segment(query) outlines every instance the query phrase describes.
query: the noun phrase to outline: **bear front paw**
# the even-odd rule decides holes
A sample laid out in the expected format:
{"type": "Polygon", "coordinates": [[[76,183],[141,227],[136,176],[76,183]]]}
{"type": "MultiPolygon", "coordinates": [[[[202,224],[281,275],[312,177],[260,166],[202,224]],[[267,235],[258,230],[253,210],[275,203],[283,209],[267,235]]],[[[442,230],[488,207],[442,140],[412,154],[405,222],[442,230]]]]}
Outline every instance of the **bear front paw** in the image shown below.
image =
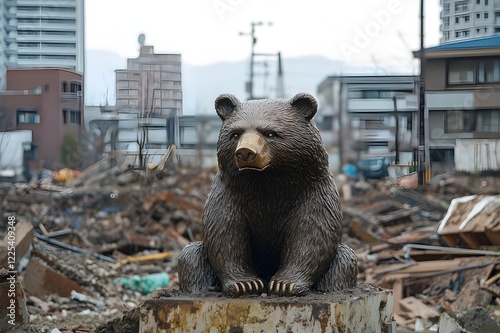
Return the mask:
{"type": "Polygon", "coordinates": [[[274,294],[280,296],[297,296],[305,294],[308,291],[303,286],[298,284],[294,282],[287,282],[275,280],[271,280],[269,285],[268,292],[270,294],[274,294]]]}
{"type": "Polygon", "coordinates": [[[259,279],[254,280],[241,282],[237,282],[229,285],[226,289],[226,294],[233,297],[237,297],[249,295],[261,295],[264,291],[264,283],[259,279]]]}

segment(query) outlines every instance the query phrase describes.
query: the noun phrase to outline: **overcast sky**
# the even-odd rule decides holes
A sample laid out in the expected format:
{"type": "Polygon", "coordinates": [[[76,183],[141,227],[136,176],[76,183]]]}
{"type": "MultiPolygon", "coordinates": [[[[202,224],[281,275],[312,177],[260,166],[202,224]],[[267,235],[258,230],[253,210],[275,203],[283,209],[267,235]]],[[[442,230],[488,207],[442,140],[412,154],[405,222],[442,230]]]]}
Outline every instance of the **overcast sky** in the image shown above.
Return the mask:
{"type": "MultiPolygon", "coordinates": [[[[135,58],[138,54],[137,36],[143,32],[146,36],[146,44],[154,45],[156,53],[182,52],[183,61],[192,64],[206,64],[220,61],[249,59],[251,38],[238,32],[249,33],[252,21],[272,22],[272,26],[265,25],[256,27],[257,44],[256,51],[273,53],[280,51],[285,58],[306,55],[320,55],[354,64],[379,62],[385,65],[395,62],[412,64],[413,58],[411,52],[419,47],[419,0],[354,0],[346,1],[310,0],[306,1],[278,0],[86,0],[86,48],[90,50],[108,50],[126,58],[135,58]]],[[[425,46],[437,45],[439,41],[439,0],[425,0],[425,46]]]]}

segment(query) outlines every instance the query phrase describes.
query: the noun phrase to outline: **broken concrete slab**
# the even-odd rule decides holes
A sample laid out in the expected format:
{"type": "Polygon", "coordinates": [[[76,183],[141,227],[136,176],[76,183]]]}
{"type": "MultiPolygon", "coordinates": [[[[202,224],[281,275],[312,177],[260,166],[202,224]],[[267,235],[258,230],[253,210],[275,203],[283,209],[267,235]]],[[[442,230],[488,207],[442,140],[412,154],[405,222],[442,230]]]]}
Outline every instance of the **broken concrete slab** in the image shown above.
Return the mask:
{"type": "Polygon", "coordinates": [[[312,293],[303,297],[281,297],[269,296],[249,297],[234,299],[222,297],[220,294],[194,295],[179,294],[174,296],[147,300],[141,305],[140,314],[140,333],[158,332],[310,332],[374,332],[386,333],[395,332],[395,323],[392,315],[393,307],[393,291],[366,285],[360,285],[355,288],[336,293],[326,294],[312,293]]]}
{"type": "Polygon", "coordinates": [[[464,329],[457,321],[457,320],[445,312],[441,316],[439,322],[439,332],[454,333],[470,333],[470,332],[464,329]]]}
{"type": "Polygon", "coordinates": [[[467,310],[451,313],[443,313],[440,318],[439,325],[439,332],[454,333],[467,333],[471,332],[478,333],[483,333],[500,332],[500,324],[493,318],[486,308],[482,307],[473,307],[467,310]]]}

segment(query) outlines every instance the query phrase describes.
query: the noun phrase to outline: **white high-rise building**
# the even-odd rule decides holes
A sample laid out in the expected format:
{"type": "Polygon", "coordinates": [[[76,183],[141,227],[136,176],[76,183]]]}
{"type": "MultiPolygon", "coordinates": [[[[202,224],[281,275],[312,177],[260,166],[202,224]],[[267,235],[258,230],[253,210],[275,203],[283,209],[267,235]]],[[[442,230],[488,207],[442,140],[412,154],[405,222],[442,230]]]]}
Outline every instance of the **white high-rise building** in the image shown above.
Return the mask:
{"type": "Polygon", "coordinates": [[[115,70],[116,76],[116,108],[119,113],[126,113],[137,114],[139,118],[148,118],[155,117],[164,118],[182,115],[182,87],[181,54],[176,53],[164,54],[159,54],[154,52],[154,47],[149,45],[144,45],[145,36],[140,34],[140,55],[136,58],[129,58],[127,61],[127,69],[121,69],[115,70]]]}
{"type": "Polygon", "coordinates": [[[473,37],[480,37],[500,33],[500,0],[441,0],[442,11],[441,12],[441,24],[440,29],[442,34],[440,43],[444,43],[455,40],[473,37]]]}
{"type": "Polygon", "coordinates": [[[5,87],[5,68],[28,67],[50,67],[67,68],[84,73],[84,0],[0,0],[0,91],[5,87]]]}

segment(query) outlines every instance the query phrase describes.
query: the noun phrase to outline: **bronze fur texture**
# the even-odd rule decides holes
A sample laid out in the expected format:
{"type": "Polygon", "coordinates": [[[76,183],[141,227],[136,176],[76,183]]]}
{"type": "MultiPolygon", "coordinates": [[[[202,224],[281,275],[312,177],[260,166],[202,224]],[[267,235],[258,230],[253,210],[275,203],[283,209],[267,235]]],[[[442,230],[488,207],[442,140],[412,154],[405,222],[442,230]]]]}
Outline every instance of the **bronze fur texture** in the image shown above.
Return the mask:
{"type": "Polygon", "coordinates": [[[299,93],[289,100],[270,99],[241,102],[232,94],[222,94],[215,100],[215,109],[222,121],[217,148],[219,170],[214,179],[204,210],[202,220],[202,241],[192,243],[183,249],[179,259],[179,283],[181,291],[191,293],[203,293],[220,286],[225,295],[233,297],[265,293],[281,296],[302,296],[312,291],[332,292],[354,287],[357,279],[357,257],[353,250],[341,243],[342,225],[342,214],[338,192],[328,165],[328,156],[318,129],[312,119],[317,111],[317,101],[311,94],[299,93]]]}

